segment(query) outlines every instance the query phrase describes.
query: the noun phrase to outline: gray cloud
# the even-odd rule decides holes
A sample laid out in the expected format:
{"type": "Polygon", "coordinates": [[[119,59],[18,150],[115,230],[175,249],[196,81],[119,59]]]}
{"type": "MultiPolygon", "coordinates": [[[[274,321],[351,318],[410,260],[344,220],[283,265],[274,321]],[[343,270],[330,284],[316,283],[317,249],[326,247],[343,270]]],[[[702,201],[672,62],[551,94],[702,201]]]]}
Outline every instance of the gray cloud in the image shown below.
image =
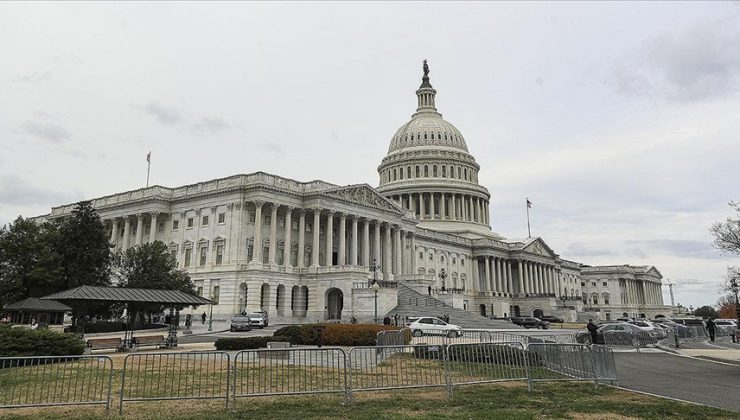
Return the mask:
{"type": "Polygon", "coordinates": [[[276,143],[273,143],[265,142],[260,144],[260,147],[264,149],[273,153],[278,156],[285,156],[286,153],[282,147],[276,143]]]}
{"type": "Polygon", "coordinates": [[[152,101],[143,106],[137,107],[144,112],[156,118],[161,123],[167,125],[177,125],[183,120],[179,112],[176,108],[167,106],[157,101],[152,101]]]}
{"type": "Polygon", "coordinates": [[[642,259],[646,259],[650,257],[641,249],[639,248],[631,248],[626,250],[626,254],[631,257],[642,259]]]}
{"type": "Polygon", "coordinates": [[[41,121],[37,119],[27,121],[20,126],[24,132],[38,138],[54,143],[59,143],[69,139],[71,134],[62,126],[53,122],[41,121]]]}
{"type": "Polygon", "coordinates": [[[202,120],[192,125],[194,131],[204,134],[218,134],[231,128],[231,126],[228,122],[223,119],[219,117],[204,117],[202,120]]]}
{"type": "Polygon", "coordinates": [[[630,245],[637,245],[641,248],[651,249],[664,252],[678,257],[689,258],[716,259],[721,258],[717,250],[713,248],[711,242],[707,242],[692,240],[658,239],[660,240],[628,241],[625,242],[630,245]]]}
{"type": "Polygon", "coordinates": [[[36,186],[15,175],[0,175],[0,204],[11,205],[21,205],[50,204],[57,205],[61,203],[66,203],[80,199],[81,195],[77,192],[60,192],[43,189],[36,186]]]}
{"type": "Polygon", "coordinates": [[[614,72],[612,81],[618,90],[624,93],[642,96],[658,97],[666,100],[686,102],[700,101],[728,95],[737,91],[740,87],[740,27],[734,18],[706,21],[677,32],[666,33],[649,39],[635,55],[622,60],[614,72]]]}
{"type": "Polygon", "coordinates": [[[592,247],[588,244],[580,242],[573,242],[564,250],[564,255],[581,257],[586,256],[598,256],[615,255],[615,252],[607,249],[603,249],[592,247]]]}
{"type": "Polygon", "coordinates": [[[36,83],[41,82],[47,80],[51,77],[51,72],[35,72],[27,74],[20,74],[13,78],[13,81],[17,83],[36,83]]]}

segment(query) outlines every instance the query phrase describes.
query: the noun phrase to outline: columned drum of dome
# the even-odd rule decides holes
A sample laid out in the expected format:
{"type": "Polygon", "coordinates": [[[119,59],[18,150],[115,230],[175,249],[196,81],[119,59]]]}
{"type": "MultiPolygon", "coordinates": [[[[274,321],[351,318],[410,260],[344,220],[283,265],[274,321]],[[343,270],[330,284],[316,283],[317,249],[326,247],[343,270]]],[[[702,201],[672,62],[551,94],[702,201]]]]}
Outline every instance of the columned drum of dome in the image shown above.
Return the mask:
{"type": "Polygon", "coordinates": [[[478,184],[479,166],[469,151],[463,135],[454,125],[443,119],[436,107],[436,91],[429,81],[429,67],[424,60],[422,83],[417,92],[417,108],[410,121],[401,126],[392,138],[387,154],[378,168],[380,179],[379,192],[415,214],[422,227],[474,237],[483,236],[500,237],[491,231],[489,206],[490,194],[486,188],[478,184]]]}

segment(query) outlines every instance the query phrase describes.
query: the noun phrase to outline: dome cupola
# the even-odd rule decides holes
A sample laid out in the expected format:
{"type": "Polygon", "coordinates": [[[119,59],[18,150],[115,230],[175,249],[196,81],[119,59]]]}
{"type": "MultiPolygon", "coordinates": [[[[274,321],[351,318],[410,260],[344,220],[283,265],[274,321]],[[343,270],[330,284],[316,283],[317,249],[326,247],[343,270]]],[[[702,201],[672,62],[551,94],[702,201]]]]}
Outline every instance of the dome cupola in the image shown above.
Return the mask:
{"type": "Polygon", "coordinates": [[[422,83],[416,91],[417,109],[409,121],[401,126],[392,137],[387,154],[378,168],[380,179],[379,192],[388,198],[396,201],[404,208],[413,212],[420,221],[421,227],[473,236],[497,236],[490,231],[489,206],[490,193],[478,183],[479,166],[468,150],[464,137],[454,125],[443,119],[436,106],[436,91],[430,83],[428,62],[424,59],[422,83]]]}

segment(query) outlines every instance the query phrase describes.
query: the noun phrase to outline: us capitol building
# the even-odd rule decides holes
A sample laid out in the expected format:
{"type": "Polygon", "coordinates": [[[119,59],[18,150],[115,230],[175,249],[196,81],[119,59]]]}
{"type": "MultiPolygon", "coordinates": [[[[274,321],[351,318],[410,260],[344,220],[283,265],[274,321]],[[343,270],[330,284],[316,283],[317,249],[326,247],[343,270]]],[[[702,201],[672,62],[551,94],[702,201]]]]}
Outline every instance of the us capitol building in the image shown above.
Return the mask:
{"type": "MultiPolygon", "coordinates": [[[[438,312],[449,312],[450,307],[485,316],[557,315],[569,321],[664,314],[671,309],[663,304],[660,272],[652,266],[590,266],[560,258],[541,238],[507,239],[491,231],[490,192],[478,183],[479,168],[461,133],[436,110],[436,90],[431,86],[425,61],[421,87],[416,90],[417,112],[392,135],[388,152],[378,167],[380,182],[377,189],[367,184],[341,186],[321,181],[302,182],[262,172],[244,174],[173,188],[154,186],[93,199],[92,203],[109,229],[115,251],[157,240],[164,242],[180,267],[188,271],[200,294],[219,302],[213,308],[214,319],[227,319],[242,311],[267,310],[271,317],[290,322],[356,318],[362,322],[373,319],[376,303],[379,316],[398,312],[402,317],[425,307],[446,303],[438,312]],[[380,288],[369,287],[375,279],[380,288]]],[[[51,208],[46,220],[70,215],[74,204],[51,208]]]]}

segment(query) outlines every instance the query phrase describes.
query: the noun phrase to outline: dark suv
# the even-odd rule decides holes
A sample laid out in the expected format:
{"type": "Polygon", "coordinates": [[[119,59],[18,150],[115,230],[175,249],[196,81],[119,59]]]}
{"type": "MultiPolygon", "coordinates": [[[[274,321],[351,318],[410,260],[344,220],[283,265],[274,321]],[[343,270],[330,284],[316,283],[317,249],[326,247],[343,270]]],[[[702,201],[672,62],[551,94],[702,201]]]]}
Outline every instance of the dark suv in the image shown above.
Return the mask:
{"type": "Polygon", "coordinates": [[[540,319],[533,317],[512,317],[512,323],[526,328],[549,329],[549,322],[540,320],[540,319]]]}
{"type": "Polygon", "coordinates": [[[564,321],[563,319],[553,315],[543,315],[543,316],[539,318],[543,321],[546,321],[550,323],[563,323],[564,321]]]}
{"type": "Polygon", "coordinates": [[[240,331],[251,331],[252,327],[251,326],[251,321],[248,316],[240,315],[236,315],[231,321],[230,330],[231,332],[240,331]]]}

